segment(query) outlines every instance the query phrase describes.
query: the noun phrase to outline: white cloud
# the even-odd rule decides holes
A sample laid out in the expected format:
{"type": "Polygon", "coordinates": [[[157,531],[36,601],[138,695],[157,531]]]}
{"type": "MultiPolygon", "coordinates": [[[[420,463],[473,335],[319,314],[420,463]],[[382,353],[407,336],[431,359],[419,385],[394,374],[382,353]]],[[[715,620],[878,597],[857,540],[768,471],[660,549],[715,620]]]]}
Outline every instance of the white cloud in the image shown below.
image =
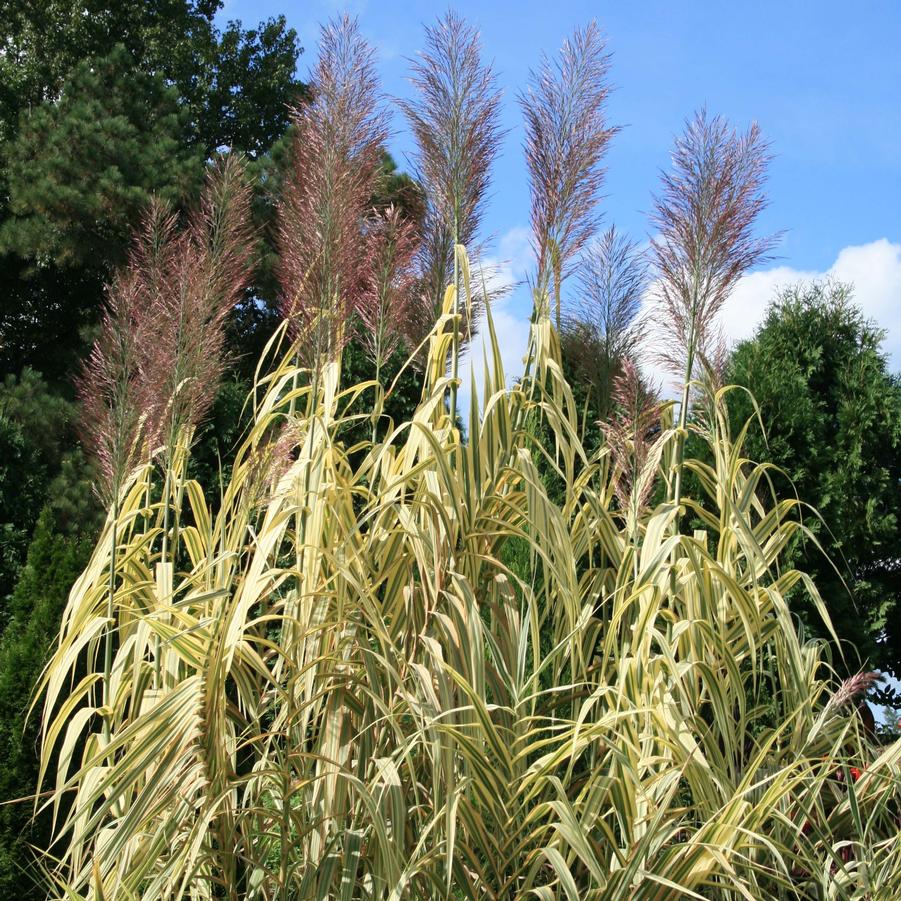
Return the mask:
{"type": "MultiPolygon", "coordinates": [[[[826,278],[853,284],[855,301],[867,317],[873,320],[887,332],[883,348],[889,358],[890,369],[901,370],[901,245],[883,238],[866,244],[849,246],[840,251],[834,263],[825,271],[799,270],[785,265],[751,273],[740,280],[721,311],[720,320],[727,340],[732,344],[751,336],[762,321],[768,305],[781,288],[800,282],[826,278]]],[[[649,352],[645,371],[670,389],[673,377],[650,360],[649,352]]],[[[653,334],[646,335],[646,346],[653,344],[653,334]]]]}
{"type": "Polygon", "coordinates": [[[767,305],[779,288],[804,280],[827,277],[854,285],[854,299],[867,317],[876,321],[887,333],[884,347],[895,369],[901,368],[901,245],[883,238],[867,244],[850,246],[841,250],[832,266],[824,272],[802,271],[783,266],[750,274],[741,280],[723,310],[722,320],[728,339],[735,341],[749,337],[762,319],[767,305]]]}
{"type": "MultiPolygon", "coordinates": [[[[480,269],[488,288],[501,296],[492,305],[492,315],[508,387],[522,374],[529,333],[529,317],[519,314],[513,292],[524,280],[531,264],[530,230],[518,225],[505,233],[498,243],[498,255],[471,262],[474,274],[478,279],[480,269]]],[[[464,417],[468,416],[471,379],[474,374],[477,388],[481,395],[484,383],[484,345],[487,335],[483,316],[476,337],[461,357],[459,371],[461,379],[460,402],[464,417]]]]}
{"type": "Polygon", "coordinates": [[[497,255],[473,261],[472,266],[477,273],[480,268],[483,272],[488,288],[494,292],[508,293],[524,280],[531,264],[531,255],[530,230],[522,226],[516,226],[507,231],[499,241],[497,255]]]}
{"type": "MultiPolygon", "coordinates": [[[[754,272],[740,280],[720,314],[721,321],[727,340],[732,344],[751,336],[762,321],[768,305],[780,289],[799,282],[830,277],[854,285],[854,299],[864,313],[887,332],[884,347],[892,370],[901,370],[901,244],[883,238],[866,244],[847,246],[839,252],[833,264],[824,271],[802,270],[783,265],[754,272]]],[[[493,314],[508,384],[521,374],[528,337],[528,313],[508,295],[493,305],[493,314]]],[[[490,287],[512,289],[522,282],[530,264],[529,229],[517,226],[507,232],[499,242],[498,257],[485,259],[482,264],[490,287]]],[[[483,333],[481,332],[461,359],[463,409],[468,411],[470,371],[474,360],[476,381],[481,391],[483,376],[483,333]]],[[[645,371],[671,391],[672,376],[651,361],[651,353],[646,353],[645,371]]],[[[647,334],[646,344],[653,343],[653,335],[647,334]]]]}

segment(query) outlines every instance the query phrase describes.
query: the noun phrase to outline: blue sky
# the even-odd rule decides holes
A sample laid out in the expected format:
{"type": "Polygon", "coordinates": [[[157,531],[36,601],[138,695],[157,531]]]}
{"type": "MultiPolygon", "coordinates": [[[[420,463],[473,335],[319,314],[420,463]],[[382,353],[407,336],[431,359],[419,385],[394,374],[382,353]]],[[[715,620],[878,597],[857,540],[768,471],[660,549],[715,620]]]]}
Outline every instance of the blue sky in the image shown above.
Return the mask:
{"type": "MultiPolygon", "coordinates": [[[[606,33],[613,58],[610,122],[622,127],[607,158],[605,219],[639,239],[648,238],[647,212],[660,169],[667,166],[670,146],[687,116],[702,105],[743,127],[756,118],[776,154],[769,183],[770,205],[760,220],[761,231],[786,231],[775,260],[742,282],[724,312],[725,333],[735,340],[752,332],[776,286],[827,272],[856,283],[859,303],[890,332],[886,345],[894,369],[901,369],[901,6],[900,0],[723,2],[708,0],[613,2],[456,3],[452,6],[481,31],[486,57],[493,61],[505,94],[504,125],[509,131],[495,169],[486,233],[494,236],[493,257],[508,261],[507,277],[520,278],[527,263],[528,188],[521,150],[523,126],[515,98],[543,51],[553,54],[573,28],[595,18],[606,33]]],[[[362,31],[378,50],[385,92],[394,96],[408,95],[407,61],[422,44],[422,27],[448,8],[444,4],[364,2],[349,3],[228,0],[222,18],[241,18],[247,26],[269,15],[284,13],[306,47],[298,68],[303,78],[315,62],[318,23],[345,10],[358,17],[362,31]]],[[[523,338],[529,299],[519,290],[498,308],[498,325],[512,349],[523,338]]],[[[402,167],[411,144],[399,114],[390,146],[402,167]]],[[[513,349],[507,357],[514,368],[518,354],[513,349]]]]}

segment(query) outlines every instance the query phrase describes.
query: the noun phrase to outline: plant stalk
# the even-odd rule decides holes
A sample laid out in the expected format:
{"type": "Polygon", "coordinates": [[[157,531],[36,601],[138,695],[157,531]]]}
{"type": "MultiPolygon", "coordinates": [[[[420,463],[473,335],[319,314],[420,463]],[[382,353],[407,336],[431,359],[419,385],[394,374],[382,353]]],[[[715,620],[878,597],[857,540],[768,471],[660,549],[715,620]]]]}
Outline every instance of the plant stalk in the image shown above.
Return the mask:
{"type": "Polygon", "coordinates": [[[371,442],[373,446],[376,444],[377,436],[377,417],[381,410],[384,401],[381,380],[381,341],[379,341],[379,345],[375,363],[376,368],[375,372],[376,394],[377,404],[374,405],[372,420],[372,433],[371,442]]]}
{"type": "Polygon", "coordinates": [[[103,689],[103,705],[106,711],[103,721],[103,737],[108,745],[111,738],[112,703],[111,692],[111,684],[113,625],[115,602],[115,588],[117,541],[117,527],[119,512],[118,496],[113,506],[110,543],[110,559],[106,614],[108,621],[105,637],[104,654],[103,689]]]}
{"type": "Polygon", "coordinates": [[[678,510],[681,501],[682,473],[684,462],[685,443],[689,404],[691,377],[694,360],[693,341],[688,353],[680,411],[675,463],[674,490],[673,498],[677,511],[676,523],[678,528],[679,515],[678,510]]]}
{"type": "Polygon", "coordinates": [[[457,245],[458,241],[457,230],[457,222],[455,216],[454,239],[454,264],[453,281],[455,293],[454,298],[454,320],[452,346],[451,400],[450,405],[451,423],[452,429],[456,422],[458,368],[459,346],[459,293],[458,256],[457,245]]]}
{"type": "MultiPolygon", "coordinates": [[[[171,473],[171,464],[166,467],[162,501],[163,505],[163,525],[160,564],[164,565],[167,561],[169,544],[168,540],[169,524],[169,500],[171,473]]],[[[161,686],[161,641],[158,632],[154,637],[154,688],[158,690],[161,686]]]]}

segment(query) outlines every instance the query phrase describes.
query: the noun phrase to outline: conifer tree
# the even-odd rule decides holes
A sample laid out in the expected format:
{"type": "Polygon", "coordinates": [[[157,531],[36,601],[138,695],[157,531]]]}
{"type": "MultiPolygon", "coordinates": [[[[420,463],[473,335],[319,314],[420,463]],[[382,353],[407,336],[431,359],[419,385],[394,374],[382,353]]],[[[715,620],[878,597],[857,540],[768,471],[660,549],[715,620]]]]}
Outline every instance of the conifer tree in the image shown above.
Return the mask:
{"type": "MultiPolygon", "coordinates": [[[[901,566],[898,561],[901,533],[901,388],[898,376],[891,374],[881,345],[885,334],[854,303],[852,286],[829,282],[802,284],[785,289],[774,301],[756,335],[736,348],[727,379],[748,388],[761,409],[766,436],[758,428],[749,435],[749,457],[774,462],[789,478],[777,481],[784,497],[801,497],[819,512],[806,520],[824,549],[808,541],[795,548],[797,566],[811,572],[823,595],[839,636],[846,641],[844,666],[854,672],[861,663],[901,673],[901,566]]],[[[818,615],[799,605],[810,630],[823,632],[818,615]]],[[[733,413],[735,423],[751,413],[749,400],[739,405],[737,392],[733,413]]]]}

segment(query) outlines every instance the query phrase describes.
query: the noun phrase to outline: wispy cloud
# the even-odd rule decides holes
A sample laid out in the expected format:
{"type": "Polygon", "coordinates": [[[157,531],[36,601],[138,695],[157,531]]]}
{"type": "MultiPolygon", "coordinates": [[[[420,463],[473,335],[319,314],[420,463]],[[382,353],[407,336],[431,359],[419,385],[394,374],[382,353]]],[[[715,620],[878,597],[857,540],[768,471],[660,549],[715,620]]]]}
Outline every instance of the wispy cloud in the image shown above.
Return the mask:
{"type": "MultiPolygon", "coordinates": [[[[901,370],[901,244],[883,238],[866,244],[849,246],[842,249],[831,266],[824,271],[794,269],[789,266],[779,266],[750,273],[740,280],[721,309],[720,319],[727,341],[733,344],[751,337],[763,319],[768,305],[782,288],[804,281],[829,278],[854,285],[854,299],[866,315],[887,331],[884,349],[889,359],[890,369],[901,370]]],[[[672,377],[653,361],[653,347],[657,337],[651,330],[644,335],[645,358],[643,368],[671,390],[672,377]]]]}
{"type": "Polygon", "coordinates": [[[506,295],[524,283],[532,263],[531,231],[525,226],[515,226],[506,232],[498,243],[497,254],[475,262],[476,272],[482,270],[488,287],[492,293],[500,292],[506,295]]]}
{"type": "MultiPolygon", "coordinates": [[[[854,297],[866,316],[876,321],[887,333],[884,348],[893,371],[901,370],[901,244],[883,238],[866,244],[846,246],[838,254],[833,264],[823,271],[798,269],[788,266],[778,266],[750,273],[740,280],[721,309],[720,318],[726,338],[732,344],[750,337],[763,320],[767,307],[780,289],[798,282],[829,277],[854,284],[854,297]]],[[[514,289],[523,283],[532,263],[528,229],[520,226],[509,230],[499,241],[497,255],[482,262],[490,287],[510,289],[511,293],[493,305],[493,314],[508,383],[512,384],[521,373],[528,339],[528,306],[515,297],[514,289]]],[[[465,396],[464,409],[468,409],[470,370],[475,360],[476,384],[482,386],[483,330],[460,362],[465,396]]],[[[654,334],[648,330],[643,337],[643,369],[671,391],[672,376],[653,361],[654,334]]]]}
{"type": "MultiPolygon", "coordinates": [[[[516,226],[507,231],[498,242],[497,254],[472,263],[477,279],[480,271],[491,293],[501,297],[492,304],[492,315],[508,386],[512,385],[523,371],[529,332],[529,318],[518,311],[524,305],[518,302],[517,289],[523,286],[532,264],[531,232],[526,226],[516,226]]],[[[481,394],[484,383],[484,351],[487,334],[482,313],[476,336],[461,357],[460,366],[461,387],[460,404],[463,417],[468,416],[471,379],[474,375],[477,389],[481,394]]]]}

